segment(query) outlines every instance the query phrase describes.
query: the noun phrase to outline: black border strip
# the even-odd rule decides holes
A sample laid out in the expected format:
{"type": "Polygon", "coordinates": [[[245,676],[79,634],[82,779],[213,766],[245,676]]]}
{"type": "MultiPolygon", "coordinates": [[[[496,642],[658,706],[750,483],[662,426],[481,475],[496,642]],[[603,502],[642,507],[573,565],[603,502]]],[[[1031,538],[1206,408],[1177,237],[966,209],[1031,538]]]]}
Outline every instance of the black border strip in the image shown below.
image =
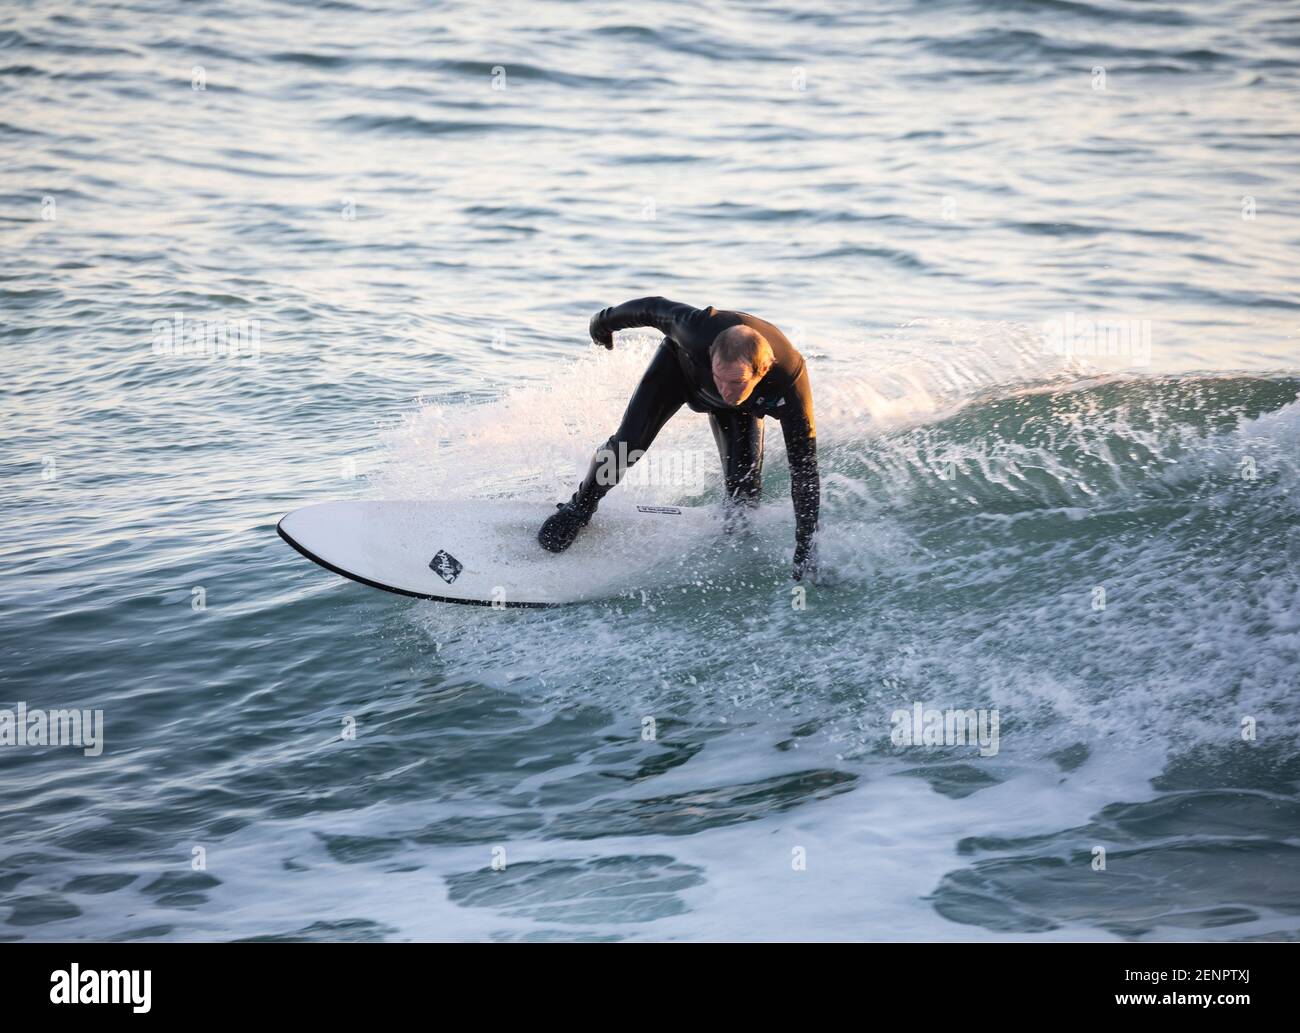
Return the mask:
{"type": "MultiPolygon", "coordinates": [[[[491,601],[460,599],[410,591],[376,582],[338,567],[318,556],[293,539],[282,527],[283,518],[277,524],[276,531],[283,540],[299,553],[316,564],[336,574],[358,583],[387,592],[411,598],[464,605],[494,607],[491,601]]],[[[566,604],[560,603],[532,602],[505,602],[496,608],[552,608],[566,604]]]]}

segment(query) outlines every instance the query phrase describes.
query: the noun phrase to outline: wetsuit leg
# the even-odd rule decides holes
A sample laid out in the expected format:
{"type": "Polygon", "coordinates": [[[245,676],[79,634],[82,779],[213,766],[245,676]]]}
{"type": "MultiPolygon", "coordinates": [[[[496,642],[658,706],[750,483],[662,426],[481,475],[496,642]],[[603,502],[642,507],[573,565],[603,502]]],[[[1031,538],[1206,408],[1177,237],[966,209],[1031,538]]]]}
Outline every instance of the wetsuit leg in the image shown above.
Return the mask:
{"type": "Polygon", "coordinates": [[[710,413],[710,423],[722,462],[728,502],[758,506],[761,486],[764,445],[763,418],[737,412],[715,411],[710,413]]]}
{"type": "Polygon", "coordinates": [[[663,426],[687,400],[687,384],[671,345],[665,340],[656,352],[629,402],[618,429],[613,436],[596,450],[579,492],[580,497],[599,500],[621,479],[626,471],[649,447],[663,426]]]}

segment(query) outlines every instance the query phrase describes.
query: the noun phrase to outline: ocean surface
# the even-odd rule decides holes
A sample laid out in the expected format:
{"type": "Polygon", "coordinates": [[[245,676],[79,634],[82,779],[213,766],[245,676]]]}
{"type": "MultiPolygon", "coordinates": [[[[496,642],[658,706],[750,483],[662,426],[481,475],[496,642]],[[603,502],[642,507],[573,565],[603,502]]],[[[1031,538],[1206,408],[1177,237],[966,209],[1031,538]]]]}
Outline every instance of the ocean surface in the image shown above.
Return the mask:
{"type": "MultiPolygon", "coordinates": [[[[1300,939],[1300,7],[1279,2],[1030,0],[781,3],[6,2],[0,10],[0,464],[0,710],[102,710],[103,748],[0,744],[0,940],[1300,939]],[[284,512],[330,498],[512,498],[536,501],[539,522],[614,428],[658,337],[625,332],[609,354],[586,339],[596,309],[647,294],[753,312],[784,328],[809,361],[822,457],[824,579],[797,604],[788,575],[793,529],[783,443],[769,424],[765,500],[747,549],[687,541],[691,575],[573,608],[498,610],[411,601],[347,582],[297,556],[274,533],[284,512]],[[915,704],[997,716],[997,749],[894,741],[915,704]]],[[[707,420],[683,409],[655,446],[698,476],[633,478],[622,499],[712,505],[722,489],[707,420]]]]}

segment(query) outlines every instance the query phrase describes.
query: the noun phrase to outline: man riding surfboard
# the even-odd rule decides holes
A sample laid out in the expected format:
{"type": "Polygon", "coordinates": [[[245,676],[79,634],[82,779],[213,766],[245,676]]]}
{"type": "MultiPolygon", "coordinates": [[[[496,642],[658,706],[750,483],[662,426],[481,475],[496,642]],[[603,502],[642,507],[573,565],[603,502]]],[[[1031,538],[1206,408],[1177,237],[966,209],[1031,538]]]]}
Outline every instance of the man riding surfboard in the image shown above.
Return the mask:
{"type": "Polygon", "coordinates": [[[567,549],[594,513],[601,499],[648,448],[667,421],[683,405],[708,416],[722,461],[728,508],[758,505],[761,482],[765,416],[779,419],[789,460],[796,531],[793,577],[798,581],[816,574],[815,534],[818,523],[820,489],[811,390],[804,359],[777,327],[746,313],[712,308],[699,309],[659,297],[646,297],[599,311],[589,322],[593,342],[612,350],[614,331],[637,327],[653,327],[665,335],[630,401],[617,431],[597,449],[580,487],[543,524],[537,536],[541,546],[556,553],[567,549]]]}

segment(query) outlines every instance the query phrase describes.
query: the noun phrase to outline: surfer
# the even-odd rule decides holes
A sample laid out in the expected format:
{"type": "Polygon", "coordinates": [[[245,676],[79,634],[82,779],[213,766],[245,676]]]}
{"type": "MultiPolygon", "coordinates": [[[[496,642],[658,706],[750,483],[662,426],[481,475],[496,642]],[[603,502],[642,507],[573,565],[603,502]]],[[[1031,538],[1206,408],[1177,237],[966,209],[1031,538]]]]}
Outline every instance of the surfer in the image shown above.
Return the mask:
{"type": "Polygon", "coordinates": [[[729,524],[737,513],[760,502],[765,416],[780,420],[789,463],[796,532],[793,577],[798,580],[816,575],[815,533],[818,523],[820,489],[811,390],[803,357],[774,325],[746,313],[709,308],[699,309],[659,297],[646,297],[601,310],[589,321],[592,341],[611,350],[615,330],[651,326],[665,335],[629,403],[616,433],[597,449],[580,487],[543,524],[537,536],[542,547],[554,552],[566,550],[590,519],[602,498],[652,444],[659,431],[684,403],[694,412],[707,413],[722,462],[729,524]]]}

